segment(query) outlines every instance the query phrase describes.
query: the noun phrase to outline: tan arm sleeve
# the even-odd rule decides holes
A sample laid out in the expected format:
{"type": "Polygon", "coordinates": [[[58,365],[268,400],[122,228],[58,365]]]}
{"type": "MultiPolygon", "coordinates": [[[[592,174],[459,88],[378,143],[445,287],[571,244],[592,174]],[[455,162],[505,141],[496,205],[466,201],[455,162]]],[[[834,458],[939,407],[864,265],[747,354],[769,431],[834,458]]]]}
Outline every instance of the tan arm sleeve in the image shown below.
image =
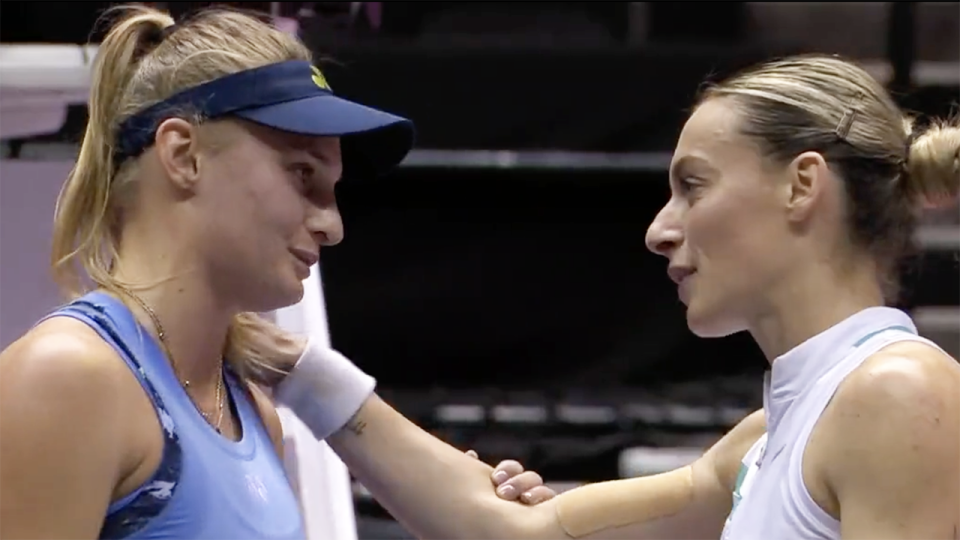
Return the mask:
{"type": "Polygon", "coordinates": [[[561,529],[570,539],[637,539],[718,538],[732,503],[731,490],[741,460],[746,451],[764,431],[763,413],[759,410],[745,419],[691,465],[658,475],[592,484],[564,493],[548,503],[553,503],[554,539],[561,529]]]}
{"type": "Polygon", "coordinates": [[[413,424],[377,397],[372,395],[347,427],[334,434],[328,441],[351,471],[390,513],[419,539],[477,539],[556,540],[560,538],[654,538],[658,539],[718,537],[731,503],[731,496],[718,477],[714,457],[718,445],[692,466],[661,475],[609,482],[583,487],[541,504],[529,506],[497,498],[490,479],[492,468],[437,439],[413,424]]]}
{"type": "Polygon", "coordinates": [[[608,529],[625,527],[635,524],[641,524],[673,516],[684,510],[694,500],[693,468],[689,466],[654,476],[592,484],[568,492],[558,497],[556,506],[557,518],[562,529],[572,538],[579,538],[608,529]]]}

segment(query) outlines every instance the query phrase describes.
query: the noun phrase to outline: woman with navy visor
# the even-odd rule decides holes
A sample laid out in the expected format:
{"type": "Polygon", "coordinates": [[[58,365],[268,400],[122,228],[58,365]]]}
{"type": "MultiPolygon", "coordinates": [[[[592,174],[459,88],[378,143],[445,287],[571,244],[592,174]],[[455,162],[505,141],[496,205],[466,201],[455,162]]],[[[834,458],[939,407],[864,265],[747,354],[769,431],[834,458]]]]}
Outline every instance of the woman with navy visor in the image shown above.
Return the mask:
{"type": "MultiPolygon", "coordinates": [[[[379,174],[400,162],[412,146],[413,130],[410,121],[335,97],[300,41],[243,14],[220,11],[203,12],[178,25],[161,11],[138,7],[128,9],[100,46],[92,79],[88,124],[77,163],[64,187],[56,209],[53,256],[55,275],[76,300],[52,313],[1,354],[0,371],[0,538],[62,538],[297,539],[305,536],[297,502],[280,462],[282,434],[277,412],[258,386],[272,386],[300,355],[304,344],[252,315],[296,303],[303,294],[302,282],[318,259],[318,247],[337,244],[344,234],[333,191],[338,179],[379,174]],[[95,283],[95,292],[78,296],[83,279],[95,283]]],[[[524,491],[542,499],[553,495],[535,474],[523,472],[515,462],[506,462],[495,472],[511,478],[518,489],[501,497],[513,501],[524,491]]],[[[339,428],[360,404],[336,399],[343,388],[327,388],[330,433],[339,428]]]]}

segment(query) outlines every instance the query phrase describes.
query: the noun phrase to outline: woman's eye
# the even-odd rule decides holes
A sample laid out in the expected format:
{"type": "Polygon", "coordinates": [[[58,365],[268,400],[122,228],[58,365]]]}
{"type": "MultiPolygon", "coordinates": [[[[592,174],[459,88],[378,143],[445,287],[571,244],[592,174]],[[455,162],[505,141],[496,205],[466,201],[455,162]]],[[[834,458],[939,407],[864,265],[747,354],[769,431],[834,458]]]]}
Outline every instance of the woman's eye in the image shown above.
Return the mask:
{"type": "Polygon", "coordinates": [[[308,165],[295,165],[292,169],[293,174],[296,176],[301,185],[305,187],[311,184],[314,173],[314,169],[308,165]]]}
{"type": "Polygon", "coordinates": [[[695,179],[689,177],[686,177],[679,179],[678,184],[682,193],[687,193],[695,189],[698,185],[695,179]]]}
{"type": "Polygon", "coordinates": [[[694,200],[698,197],[700,192],[704,184],[697,179],[692,177],[684,177],[679,180],[678,183],[680,193],[689,199],[694,200]]]}

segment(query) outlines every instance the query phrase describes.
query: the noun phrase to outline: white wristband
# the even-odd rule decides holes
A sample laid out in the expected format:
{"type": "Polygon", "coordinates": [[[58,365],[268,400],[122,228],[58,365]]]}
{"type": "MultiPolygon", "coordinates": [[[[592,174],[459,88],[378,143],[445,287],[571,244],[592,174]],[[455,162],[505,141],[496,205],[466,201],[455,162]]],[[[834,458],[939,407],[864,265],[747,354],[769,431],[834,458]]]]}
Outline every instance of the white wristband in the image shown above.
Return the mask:
{"type": "Polygon", "coordinates": [[[300,358],[292,370],[276,388],[275,395],[277,401],[292,410],[311,431],[318,440],[324,439],[342,428],[356,413],[374,390],[376,383],[374,378],[366,374],[340,353],[310,340],[300,358]]]}

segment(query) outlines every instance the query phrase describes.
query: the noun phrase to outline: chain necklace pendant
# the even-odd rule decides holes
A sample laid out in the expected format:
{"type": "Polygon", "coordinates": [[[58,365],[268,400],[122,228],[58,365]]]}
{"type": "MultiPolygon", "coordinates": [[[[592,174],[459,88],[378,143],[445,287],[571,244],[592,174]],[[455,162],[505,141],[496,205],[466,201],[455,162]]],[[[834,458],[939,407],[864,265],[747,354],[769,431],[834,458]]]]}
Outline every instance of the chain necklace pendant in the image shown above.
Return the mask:
{"type": "MultiPolygon", "coordinates": [[[[166,341],[166,333],[155,312],[137,295],[125,289],[125,294],[132,298],[147,314],[156,330],[159,343],[167,358],[176,377],[180,382],[185,391],[191,386],[190,380],[180,378],[176,362],[166,341]]],[[[201,415],[215,430],[218,434],[222,434],[221,426],[223,418],[224,397],[223,392],[224,380],[222,358],[221,356],[216,391],[217,411],[218,415],[214,424],[213,419],[213,413],[204,411],[194,402],[195,408],[201,415]]],[[[188,397],[193,400],[188,392],[188,397]]]]}

